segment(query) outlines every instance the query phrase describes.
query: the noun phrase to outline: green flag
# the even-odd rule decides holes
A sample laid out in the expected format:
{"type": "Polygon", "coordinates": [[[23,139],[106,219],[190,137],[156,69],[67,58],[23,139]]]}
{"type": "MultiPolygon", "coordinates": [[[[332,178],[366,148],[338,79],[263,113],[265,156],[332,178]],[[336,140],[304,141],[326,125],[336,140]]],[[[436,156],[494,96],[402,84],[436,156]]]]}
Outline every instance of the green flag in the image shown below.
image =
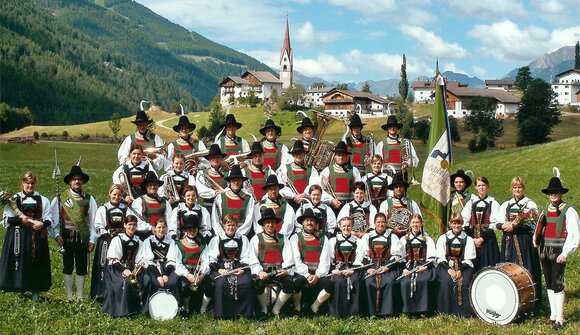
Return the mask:
{"type": "Polygon", "coordinates": [[[450,176],[451,154],[451,145],[449,125],[445,102],[445,84],[444,79],[440,73],[437,73],[437,77],[435,83],[436,88],[435,101],[428,142],[428,156],[425,162],[422,178],[421,188],[423,192],[422,195],[421,204],[425,212],[434,218],[439,224],[442,232],[446,230],[447,215],[448,211],[447,207],[450,201],[450,176]]]}

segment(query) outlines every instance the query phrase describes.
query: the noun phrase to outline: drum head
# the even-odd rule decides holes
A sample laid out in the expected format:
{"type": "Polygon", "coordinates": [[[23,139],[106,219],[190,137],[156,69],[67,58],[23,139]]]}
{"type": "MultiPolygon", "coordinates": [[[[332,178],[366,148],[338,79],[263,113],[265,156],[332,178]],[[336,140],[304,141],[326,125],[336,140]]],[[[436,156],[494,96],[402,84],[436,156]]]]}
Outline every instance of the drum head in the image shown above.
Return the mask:
{"type": "Polygon", "coordinates": [[[514,320],[518,313],[520,301],[518,293],[518,289],[508,274],[494,268],[486,268],[479,272],[473,282],[470,289],[470,298],[474,312],[483,320],[489,323],[498,324],[507,324],[514,320]]]}
{"type": "Polygon", "coordinates": [[[152,295],[149,301],[149,313],[152,318],[156,320],[170,320],[174,318],[178,312],[178,304],[176,299],[171,294],[166,291],[159,291],[152,295]]]}

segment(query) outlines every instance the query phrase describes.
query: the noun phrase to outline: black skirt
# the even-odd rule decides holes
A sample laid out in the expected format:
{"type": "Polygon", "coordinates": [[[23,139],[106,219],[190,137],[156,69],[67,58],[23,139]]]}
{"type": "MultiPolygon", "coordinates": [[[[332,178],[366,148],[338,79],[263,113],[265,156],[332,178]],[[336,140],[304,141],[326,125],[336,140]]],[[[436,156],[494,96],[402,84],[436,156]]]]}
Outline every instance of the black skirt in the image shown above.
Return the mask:
{"type": "Polygon", "coordinates": [[[466,317],[471,317],[473,314],[472,308],[470,303],[469,288],[470,287],[474,272],[472,268],[468,268],[462,271],[462,279],[456,284],[446,270],[441,266],[437,268],[437,275],[439,282],[437,312],[444,314],[451,314],[466,317]]]}
{"type": "Polygon", "coordinates": [[[323,278],[321,280],[321,285],[332,294],[332,296],[328,304],[328,308],[329,314],[337,318],[343,319],[352,316],[358,315],[359,313],[360,282],[362,273],[357,271],[349,277],[339,275],[323,278]]]}
{"type": "MultiPolygon", "coordinates": [[[[103,305],[102,309],[104,313],[114,317],[118,317],[130,315],[138,313],[142,310],[142,306],[145,305],[140,290],[140,285],[133,285],[128,283],[126,279],[122,277],[122,272],[110,265],[106,265],[104,273],[104,279],[105,287],[103,299],[103,305]]],[[[142,282],[142,274],[137,278],[140,283],[142,282]]]]}
{"type": "Polygon", "coordinates": [[[431,267],[426,270],[418,274],[417,273],[415,279],[413,274],[403,278],[400,282],[402,299],[403,301],[403,313],[430,313],[434,311],[434,305],[436,301],[436,297],[435,292],[437,284],[437,271],[431,267]]]}
{"type": "Polygon", "coordinates": [[[35,292],[48,291],[52,285],[51,276],[51,270],[49,249],[48,244],[47,229],[44,228],[38,231],[33,230],[32,227],[15,226],[11,225],[7,230],[3,246],[2,254],[0,262],[0,289],[6,291],[22,292],[29,291],[35,292]],[[19,235],[18,242],[15,239],[15,233],[19,235]],[[19,249],[14,247],[19,243],[19,249]]]}
{"type": "Polygon", "coordinates": [[[497,240],[495,233],[490,233],[488,237],[486,237],[483,244],[481,248],[476,248],[476,260],[474,260],[474,270],[477,271],[486,267],[490,266],[494,266],[498,263],[500,259],[500,255],[499,248],[497,240]]]}
{"type": "Polygon", "coordinates": [[[254,294],[254,290],[250,270],[246,269],[243,275],[239,276],[233,276],[223,277],[216,280],[213,279],[220,274],[213,270],[210,274],[215,286],[213,299],[214,307],[214,316],[217,318],[230,318],[242,316],[249,318],[253,316],[254,294]]]}
{"type": "MultiPolygon", "coordinates": [[[[536,287],[536,296],[541,300],[541,270],[538,250],[533,246],[532,235],[531,233],[508,234],[504,232],[502,237],[501,258],[500,257],[501,262],[509,262],[518,264],[526,268],[531,274],[536,287]]],[[[536,302],[536,306],[542,305],[540,301],[536,302]]]]}
{"type": "Polygon", "coordinates": [[[398,312],[396,306],[400,306],[400,296],[399,283],[395,282],[395,280],[401,273],[400,268],[394,266],[390,271],[364,279],[364,284],[366,312],[369,316],[387,316],[392,315],[398,312]]]}
{"type": "Polygon", "coordinates": [[[108,234],[103,234],[97,239],[96,246],[94,251],[94,255],[91,278],[91,282],[90,295],[91,299],[102,299],[104,294],[104,280],[105,272],[107,261],[106,255],[112,239],[113,237],[108,234]]]}
{"type": "Polygon", "coordinates": [[[161,289],[166,290],[173,295],[175,299],[179,302],[181,298],[181,285],[182,285],[180,277],[174,272],[170,273],[168,281],[162,289],[155,273],[149,269],[147,269],[144,274],[143,277],[142,293],[145,303],[140,311],[145,314],[149,313],[149,307],[148,303],[150,298],[161,289]]]}

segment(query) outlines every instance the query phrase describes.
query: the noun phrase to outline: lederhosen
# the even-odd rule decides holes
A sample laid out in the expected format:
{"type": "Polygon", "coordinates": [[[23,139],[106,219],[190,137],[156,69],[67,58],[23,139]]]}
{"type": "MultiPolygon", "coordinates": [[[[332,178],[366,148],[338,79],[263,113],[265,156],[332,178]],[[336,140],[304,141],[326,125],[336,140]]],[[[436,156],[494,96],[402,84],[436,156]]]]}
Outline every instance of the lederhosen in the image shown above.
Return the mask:
{"type": "Polygon", "coordinates": [[[566,223],[566,212],[572,206],[562,202],[556,207],[550,203],[543,212],[537,229],[543,230],[543,240],[540,245],[540,259],[543,271],[547,289],[552,290],[556,293],[564,291],[564,275],[566,263],[561,264],[556,262],[557,258],[561,253],[567,236],[566,223]]]}
{"type": "Polygon", "coordinates": [[[50,257],[48,245],[47,229],[51,224],[50,220],[42,221],[43,211],[42,197],[36,192],[30,195],[20,192],[13,196],[17,208],[21,210],[23,214],[30,218],[43,222],[43,228],[39,231],[34,230],[31,226],[23,226],[21,218],[14,216],[5,218],[5,222],[9,225],[6,231],[0,264],[0,290],[20,292],[29,291],[36,292],[49,290],[52,284],[51,280],[50,257]]]}
{"type": "Polygon", "coordinates": [[[149,164],[142,162],[136,166],[130,161],[123,164],[123,169],[127,177],[131,187],[131,191],[133,195],[134,199],[136,199],[146,193],[142,190],[141,185],[147,174],[149,170],[149,164]]]}
{"type": "Polygon", "coordinates": [[[282,162],[282,144],[275,142],[269,142],[267,139],[261,142],[264,152],[264,158],[263,162],[264,166],[270,166],[270,169],[277,170],[282,162]]]}
{"type": "Polygon", "coordinates": [[[105,288],[104,283],[104,279],[107,262],[107,253],[112,240],[116,236],[124,230],[124,222],[127,208],[125,204],[120,203],[115,206],[109,202],[103,205],[105,208],[105,231],[97,231],[98,238],[95,246],[93,263],[91,277],[91,286],[90,295],[92,299],[101,298],[103,297],[105,288]]]}
{"type": "Polygon", "coordinates": [[[251,182],[254,192],[255,200],[259,202],[266,193],[266,190],[261,189],[265,185],[267,178],[267,173],[264,168],[266,166],[264,165],[260,168],[250,163],[245,169],[246,178],[250,179],[246,182],[251,182]]]}
{"type": "Polygon", "coordinates": [[[360,140],[352,138],[354,136],[350,136],[346,138],[346,143],[348,147],[352,153],[351,160],[350,162],[352,166],[358,168],[360,173],[364,176],[365,170],[365,159],[369,153],[368,143],[365,137],[362,135],[360,140]]]}
{"type": "Polygon", "coordinates": [[[500,254],[495,232],[490,226],[491,208],[492,203],[490,200],[489,202],[479,198],[475,201],[472,201],[471,206],[471,219],[468,227],[465,227],[465,232],[474,239],[479,238],[483,238],[484,242],[481,248],[477,248],[477,257],[474,263],[474,267],[475,271],[488,266],[495,266],[499,261],[500,254]],[[486,206],[478,206],[479,202],[483,202],[486,206]]]}
{"type": "Polygon", "coordinates": [[[283,222],[286,210],[287,203],[285,199],[280,196],[276,201],[272,201],[271,199],[267,198],[259,202],[259,210],[261,215],[263,215],[265,210],[269,208],[273,209],[275,213],[277,219],[281,221],[276,223],[275,228],[276,233],[279,233],[282,227],[283,222]]]}
{"type": "Polygon", "coordinates": [[[60,216],[64,221],[62,225],[62,237],[64,242],[63,246],[65,250],[63,257],[63,274],[71,274],[76,266],[76,274],[80,276],[85,276],[88,271],[88,263],[89,255],[88,251],[89,233],[88,213],[90,204],[91,195],[87,193],[80,194],[70,194],[71,189],[65,190],[71,195],[79,205],[82,215],[81,222],[73,223],[65,210],[66,200],[61,197],[60,205],[61,207],[61,212],[60,216]]]}
{"type": "Polygon", "coordinates": [[[276,272],[282,269],[283,257],[283,251],[285,243],[284,236],[276,233],[273,237],[263,232],[257,234],[258,242],[258,259],[262,266],[264,272],[266,272],[270,275],[268,279],[264,281],[259,279],[255,281],[256,285],[256,294],[263,294],[268,283],[273,282],[280,283],[284,292],[289,294],[294,292],[294,283],[291,276],[287,276],[280,278],[276,277],[276,272]]]}

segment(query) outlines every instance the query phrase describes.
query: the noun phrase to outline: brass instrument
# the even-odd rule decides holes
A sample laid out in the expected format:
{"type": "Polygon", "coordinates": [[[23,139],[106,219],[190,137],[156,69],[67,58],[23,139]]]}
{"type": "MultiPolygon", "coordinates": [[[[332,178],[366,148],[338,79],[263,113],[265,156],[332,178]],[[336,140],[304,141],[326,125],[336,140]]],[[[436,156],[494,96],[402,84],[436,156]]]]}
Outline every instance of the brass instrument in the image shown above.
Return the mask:
{"type": "Polygon", "coordinates": [[[127,276],[127,281],[129,284],[134,285],[138,284],[138,279],[137,277],[140,273],[144,265],[145,264],[141,262],[136,266],[129,276],[127,276]]]}
{"type": "Polygon", "coordinates": [[[208,188],[212,189],[216,191],[220,191],[224,188],[215,181],[209,177],[204,173],[200,172],[200,181],[208,188]]]}
{"type": "Polygon", "coordinates": [[[352,231],[355,232],[366,232],[369,226],[369,224],[366,217],[364,213],[359,211],[354,212],[350,217],[353,221],[353,226],[352,231]]]}
{"type": "Polygon", "coordinates": [[[323,191],[329,194],[333,199],[337,199],[337,196],[332,186],[329,181],[329,178],[321,178],[320,183],[320,185],[323,191]]]}
{"type": "Polygon", "coordinates": [[[414,173],[414,165],[412,151],[412,145],[409,139],[403,138],[401,141],[401,152],[402,170],[406,170],[410,168],[411,179],[410,184],[413,185],[417,185],[421,184],[416,180],[414,173]],[[407,165],[407,161],[410,161],[410,166],[407,165]]]}
{"type": "Polygon", "coordinates": [[[331,163],[334,155],[333,150],[335,145],[332,141],[322,139],[329,125],[334,121],[343,121],[343,120],[329,115],[325,113],[316,112],[317,127],[316,132],[313,137],[311,146],[305,156],[305,164],[314,167],[320,172],[331,163]]]}
{"type": "Polygon", "coordinates": [[[144,149],[143,152],[148,158],[153,159],[153,157],[151,157],[157,155],[166,156],[167,154],[167,150],[164,146],[160,146],[158,147],[149,147],[144,149]]]}
{"type": "Polygon", "coordinates": [[[368,133],[365,140],[367,145],[368,150],[366,158],[364,164],[366,165],[370,165],[371,160],[375,153],[374,136],[374,134],[372,133],[368,133]]]}
{"type": "Polygon", "coordinates": [[[181,197],[177,188],[174,180],[171,175],[167,174],[163,176],[163,180],[165,183],[165,187],[164,189],[165,195],[170,203],[173,203],[181,201],[181,197]]]}
{"type": "Polygon", "coordinates": [[[256,199],[255,192],[252,184],[250,180],[248,179],[249,180],[245,180],[242,185],[242,192],[243,192],[252,197],[256,203],[260,201],[262,199],[256,199]]]}
{"type": "Polygon", "coordinates": [[[281,182],[283,184],[290,189],[290,191],[294,193],[296,195],[300,194],[293,183],[292,183],[287,175],[288,174],[280,174],[279,179],[281,182]]]}
{"type": "Polygon", "coordinates": [[[202,150],[185,155],[185,165],[184,169],[190,173],[191,174],[196,174],[198,170],[199,160],[199,158],[206,157],[209,152],[209,150],[202,150]]]}
{"type": "Polygon", "coordinates": [[[189,289],[194,292],[196,292],[197,291],[199,287],[199,283],[198,282],[200,277],[202,273],[202,269],[201,265],[202,261],[203,260],[199,259],[198,263],[195,268],[192,274],[194,277],[193,282],[189,285],[189,289]]]}
{"type": "Polygon", "coordinates": [[[119,181],[123,189],[128,196],[134,199],[134,197],[132,191],[132,185],[131,185],[125,172],[125,171],[122,170],[119,174],[119,181]]]}
{"type": "Polygon", "coordinates": [[[412,213],[409,209],[405,208],[392,208],[391,215],[387,223],[387,227],[392,229],[397,228],[401,230],[407,230],[409,226],[410,220],[411,222],[412,213]]]}
{"type": "Polygon", "coordinates": [[[237,154],[231,155],[224,160],[229,166],[232,166],[237,161],[241,160],[245,160],[249,158],[251,152],[249,151],[245,151],[237,154]]]}

